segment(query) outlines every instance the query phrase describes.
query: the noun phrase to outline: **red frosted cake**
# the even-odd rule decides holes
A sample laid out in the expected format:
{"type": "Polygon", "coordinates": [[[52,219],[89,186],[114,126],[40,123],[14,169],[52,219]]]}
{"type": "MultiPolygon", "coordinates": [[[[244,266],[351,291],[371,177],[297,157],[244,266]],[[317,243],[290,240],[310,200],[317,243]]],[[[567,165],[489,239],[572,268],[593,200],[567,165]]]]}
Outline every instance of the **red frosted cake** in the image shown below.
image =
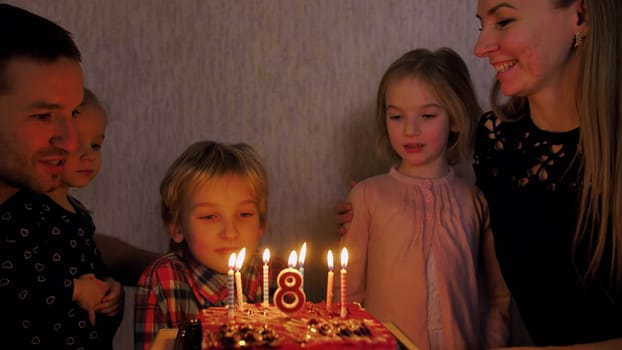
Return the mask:
{"type": "Polygon", "coordinates": [[[398,348],[397,342],[390,331],[358,304],[347,304],[348,315],[343,319],[334,310],[339,311],[340,304],[333,305],[333,313],[327,313],[325,303],[314,304],[307,302],[301,309],[293,313],[285,314],[274,306],[264,307],[260,305],[245,305],[244,311],[236,310],[232,321],[228,321],[227,311],[226,307],[214,307],[204,310],[201,315],[201,321],[203,332],[202,349],[235,348],[268,348],[291,349],[309,348],[318,349],[382,349],[393,350],[398,348]]]}

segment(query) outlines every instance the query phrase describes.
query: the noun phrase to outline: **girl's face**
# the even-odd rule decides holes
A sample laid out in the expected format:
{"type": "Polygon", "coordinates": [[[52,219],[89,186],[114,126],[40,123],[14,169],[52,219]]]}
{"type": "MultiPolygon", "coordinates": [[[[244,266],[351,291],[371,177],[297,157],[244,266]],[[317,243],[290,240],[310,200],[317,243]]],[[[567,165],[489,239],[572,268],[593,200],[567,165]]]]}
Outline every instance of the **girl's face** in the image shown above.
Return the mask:
{"type": "Polygon", "coordinates": [[[242,248],[246,248],[247,256],[254,254],[263,232],[259,218],[258,201],[246,179],[235,174],[226,174],[222,176],[210,179],[197,187],[187,195],[182,206],[180,224],[169,226],[169,234],[176,243],[180,243],[185,240],[188,247],[194,258],[202,264],[219,273],[227,273],[229,256],[233,253],[238,253],[242,248]]]}
{"type": "Polygon", "coordinates": [[[564,83],[564,78],[575,74],[568,74],[570,56],[573,50],[574,36],[579,29],[579,18],[576,4],[565,8],[553,8],[553,0],[478,0],[477,15],[481,23],[481,31],[474,49],[475,55],[481,58],[487,58],[497,73],[496,77],[501,85],[501,92],[507,96],[532,96],[553,89],[560,89],[564,83]]]}
{"type": "Polygon", "coordinates": [[[68,187],[85,187],[98,173],[101,166],[101,148],[104,140],[104,136],[107,122],[104,111],[97,107],[91,104],[78,106],[78,115],[74,120],[78,138],[78,147],[77,151],[69,154],[62,174],[62,183],[68,187]]]}
{"type": "Polygon", "coordinates": [[[446,151],[450,128],[450,119],[441,102],[426,83],[415,77],[408,76],[395,79],[388,84],[385,98],[387,131],[392,147],[401,159],[399,171],[405,175],[426,178],[437,178],[445,175],[448,170],[446,151]]]}

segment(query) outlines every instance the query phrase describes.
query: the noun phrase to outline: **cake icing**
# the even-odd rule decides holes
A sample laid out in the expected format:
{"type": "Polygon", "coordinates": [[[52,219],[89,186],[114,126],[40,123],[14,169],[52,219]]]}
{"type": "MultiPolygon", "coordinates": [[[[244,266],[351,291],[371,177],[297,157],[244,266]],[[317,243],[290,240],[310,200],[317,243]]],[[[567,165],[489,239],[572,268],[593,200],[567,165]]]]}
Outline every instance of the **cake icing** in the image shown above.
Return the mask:
{"type": "MultiPolygon", "coordinates": [[[[353,344],[355,349],[382,349],[393,350],[398,348],[397,343],[390,331],[357,303],[346,304],[347,316],[342,318],[337,312],[327,312],[325,302],[314,304],[307,301],[301,309],[293,313],[284,313],[273,305],[247,304],[243,311],[236,310],[232,319],[228,319],[226,307],[213,307],[203,310],[200,317],[203,330],[202,349],[249,348],[267,348],[290,349],[308,348],[317,349],[353,349],[353,344]]],[[[335,304],[333,310],[340,310],[340,304],[335,304]]]]}

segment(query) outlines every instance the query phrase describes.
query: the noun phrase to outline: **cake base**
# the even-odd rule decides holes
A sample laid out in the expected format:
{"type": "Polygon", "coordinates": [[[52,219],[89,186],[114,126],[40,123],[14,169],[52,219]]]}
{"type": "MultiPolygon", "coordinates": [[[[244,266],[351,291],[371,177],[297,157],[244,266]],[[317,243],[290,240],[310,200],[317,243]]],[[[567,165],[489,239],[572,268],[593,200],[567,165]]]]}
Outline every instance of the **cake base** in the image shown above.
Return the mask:
{"type": "Polygon", "coordinates": [[[291,349],[309,348],[316,349],[357,349],[392,350],[399,349],[397,342],[390,331],[358,304],[347,304],[347,316],[343,318],[339,317],[340,304],[333,305],[332,312],[327,312],[325,303],[314,304],[307,302],[301,309],[291,314],[285,314],[273,305],[267,307],[253,304],[246,304],[243,311],[236,309],[232,319],[228,320],[227,309],[223,307],[214,307],[203,310],[200,317],[203,330],[202,349],[251,348],[268,348],[291,349]]]}

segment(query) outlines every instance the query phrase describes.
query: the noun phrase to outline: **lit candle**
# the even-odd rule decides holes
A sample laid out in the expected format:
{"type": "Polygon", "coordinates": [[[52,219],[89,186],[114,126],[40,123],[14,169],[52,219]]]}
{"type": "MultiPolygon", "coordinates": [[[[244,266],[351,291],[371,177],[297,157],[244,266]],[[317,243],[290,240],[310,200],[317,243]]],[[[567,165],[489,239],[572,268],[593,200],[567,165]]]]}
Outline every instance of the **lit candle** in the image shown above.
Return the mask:
{"type": "Polygon", "coordinates": [[[263,256],[263,306],[267,307],[268,305],[269,307],[269,268],[268,264],[270,259],[270,252],[268,248],[267,247],[264,251],[263,256]]]}
{"type": "Polygon", "coordinates": [[[326,311],[331,314],[332,310],[333,288],[334,271],[333,256],[331,249],[329,250],[327,255],[328,263],[328,270],[329,268],[327,281],[326,298],[326,311]]]}
{"type": "Polygon", "coordinates": [[[347,274],[348,254],[347,250],[344,246],[341,253],[341,268],[340,272],[341,282],[341,306],[340,315],[343,319],[347,314],[347,307],[346,303],[347,303],[346,297],[347,291],[347,274]]]}
{"type": "Polygon", "coordinates": [[[234,268],[236,260],[236,254],[232,253],[229,259],[228,263],[227,290],[227,302],[228,318],[230,322],[233,317],[234,312],[233,308],[234,290],[234,268]]]}
{"type": "Polygon", "coordinates": [[[288,313],[297,311],[304,305],[306,298],[304,291],[302,289],[302,276],[299,270],[296,269],[297,256],[296,251],[292,251],[289,258],[288,263],[289,267],[280,272],[277,278],[277,289],[273,297],[273,301],[279,310],[288,313]]]}
{"type": "Polygon", "coordinates": [[[245,255],[245,248],[242,248],[237,257],[235,265],[235,279],[237,291],[238,306],[241,311],[244,311],[243,288],[242,289],[241,273],[240,271],[242,267],[244,261],[245,255]]]}
{"type": "Polygon", "coordinates": [[[304,288],[304,265],[306,254],[306,250],[307,246],[305,241],[300,249],[300,253],[298,255],[298,268],[302,276],[303,280],[303,290],[304,288]]]}

